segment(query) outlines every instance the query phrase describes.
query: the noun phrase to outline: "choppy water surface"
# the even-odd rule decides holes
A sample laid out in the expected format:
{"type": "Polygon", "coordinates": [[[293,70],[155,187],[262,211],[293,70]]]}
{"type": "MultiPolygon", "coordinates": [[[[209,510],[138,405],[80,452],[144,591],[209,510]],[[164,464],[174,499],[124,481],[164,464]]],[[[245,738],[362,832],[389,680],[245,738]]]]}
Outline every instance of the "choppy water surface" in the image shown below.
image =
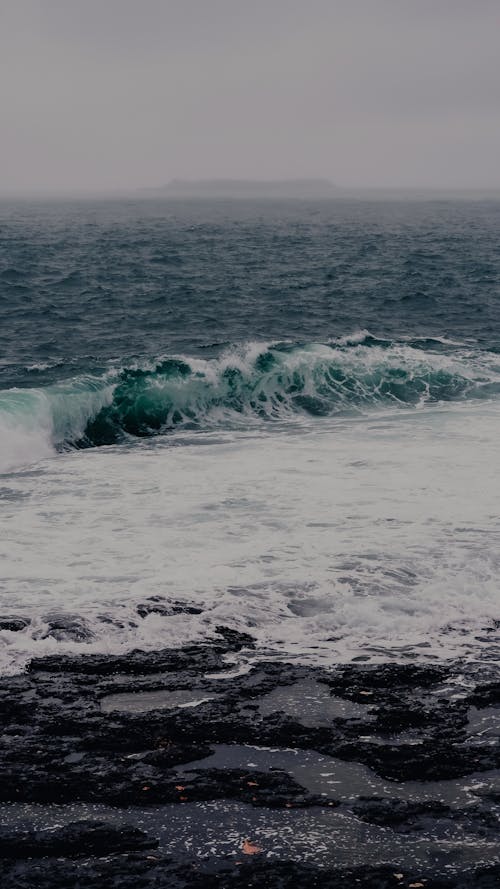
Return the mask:
{"type": "Polygon", "coordinates": [[[109,650],[177,644],[211,635],[221,623],[251,632],[262,644],[257,654],[332,662],[356,657],[477,655],[492,645],[499,608],[500,268],[500,204],[496,202],[337,202],[125,202],[2,205],[0,214],[0,611],[31,617],[24,632],[0,631],[2,669],[17,670],[35,650],[109,650]],[[57,610],[80,614],[89,622],[87,641],[61,641],[47,635],[46,615],[57,610]],[[137,616],[136,603],[153,594],[198,606],[200,614],[137,616]]]}

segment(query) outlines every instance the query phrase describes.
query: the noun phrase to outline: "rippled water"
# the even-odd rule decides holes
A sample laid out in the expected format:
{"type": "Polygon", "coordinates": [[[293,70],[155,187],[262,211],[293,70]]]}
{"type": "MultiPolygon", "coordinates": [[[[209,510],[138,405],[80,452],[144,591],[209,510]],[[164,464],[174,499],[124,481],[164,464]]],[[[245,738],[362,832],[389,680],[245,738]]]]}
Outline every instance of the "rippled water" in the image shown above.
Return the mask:
{"type": "Polygon", "coordinates": [[[493,641],[494,620],[500,617],[498,536],[500,399],[500,203],[455,201],[326,202],[175,202],[139,201],[1,205],[0,221],[0,612],[31,617],[24,632],[0,631],[2,668],[17,669],[34,650],[119,650],[134,645],[157,647],[211,635],[221,622],[255,634],[265,654],[332,661],[354,657],[476,655],[493,641]],[[86,642],[53,638],[46,615],[67,610],[87,621],[86,642]],[[151,594],[198,605],[202,613],[138,616],[136,604],[151,594]]]}

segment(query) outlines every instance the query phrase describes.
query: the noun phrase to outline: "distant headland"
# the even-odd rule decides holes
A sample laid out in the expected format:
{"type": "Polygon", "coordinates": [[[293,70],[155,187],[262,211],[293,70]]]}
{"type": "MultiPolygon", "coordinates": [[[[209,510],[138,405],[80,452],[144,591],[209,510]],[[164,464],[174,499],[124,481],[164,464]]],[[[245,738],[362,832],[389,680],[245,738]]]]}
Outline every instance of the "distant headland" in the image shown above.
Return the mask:
{"type": "Polygon", "coordinates": [[[311,199],[328,198],[337,196],[338,192],[335,186],[327,179],[315,178],[304,179],[270,180],[211,179],[193,180],[173,179],[168,184],[155,188],[144,189],[150,194],[167,197],[180,198],[227,198],[231,199],[244,198],[284,198],[311,199]]]}

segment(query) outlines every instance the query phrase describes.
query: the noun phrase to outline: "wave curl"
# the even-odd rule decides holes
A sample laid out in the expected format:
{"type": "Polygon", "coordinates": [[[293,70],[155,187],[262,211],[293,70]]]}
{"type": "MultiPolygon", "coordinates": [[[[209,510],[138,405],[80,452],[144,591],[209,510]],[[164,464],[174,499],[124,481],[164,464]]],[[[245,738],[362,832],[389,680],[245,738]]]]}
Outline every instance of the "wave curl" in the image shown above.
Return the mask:
{"type": "Polygon", "coordinates": [[[497,354],[462,349],[443,352],[443,340],[393,343],[362,332],[330,343],[248,343],[227,350],[217,358],[205,359],[172,355],[141,365],[130,363],[100,376],[85,375],[44,388],[7,390],[0,393],[1,467],[4,471],[17,463],[45,455],[53,448],[98,446],[165,433],[181,428],[205,430],[306,417],[328,417],[363,412],[378,406],[410,407],[440,402],[496,396],[500,391],[500,360],[497,354]]]}

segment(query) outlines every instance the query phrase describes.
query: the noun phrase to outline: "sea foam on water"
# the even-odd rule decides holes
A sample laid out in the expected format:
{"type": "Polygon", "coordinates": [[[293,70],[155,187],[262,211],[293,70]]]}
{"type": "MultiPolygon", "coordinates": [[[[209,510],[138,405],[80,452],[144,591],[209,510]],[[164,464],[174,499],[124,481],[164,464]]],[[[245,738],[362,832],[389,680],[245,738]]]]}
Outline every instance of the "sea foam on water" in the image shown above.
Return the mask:
{"type": "Polygon", "coordinates": [[[331,663],[356,657],[445,657],[481,649],[477,636],[498,617],[497,584],[500,562],[496,545],[499,474],[492,473],[500,430],[500,404],[468,401],[404,412],[392,409],[357,418],[311,418],[291,435],[287,427],[193,433],[188,431],[107,447],[59,454],[38,463],[35,485],[30,470],[2,478],[6,509],[2,510],[0,552],[3,568],[1,609],[31,616],[31,626],[19,633],[3,631],[0,653],[3,669],[18,669],[31,655],[55,651],[111,651],[176,645],[213,636],[221,624],[250,632],[261,645],[252,657],[285,656],[304,661],[331,663]],[[57,609],[84,616],[92,635],[82,640],[48,635],[46,615],[57,609]],[[154,595],[197,606],[201,613],[137,614],[137,604],[154,595]]]}

